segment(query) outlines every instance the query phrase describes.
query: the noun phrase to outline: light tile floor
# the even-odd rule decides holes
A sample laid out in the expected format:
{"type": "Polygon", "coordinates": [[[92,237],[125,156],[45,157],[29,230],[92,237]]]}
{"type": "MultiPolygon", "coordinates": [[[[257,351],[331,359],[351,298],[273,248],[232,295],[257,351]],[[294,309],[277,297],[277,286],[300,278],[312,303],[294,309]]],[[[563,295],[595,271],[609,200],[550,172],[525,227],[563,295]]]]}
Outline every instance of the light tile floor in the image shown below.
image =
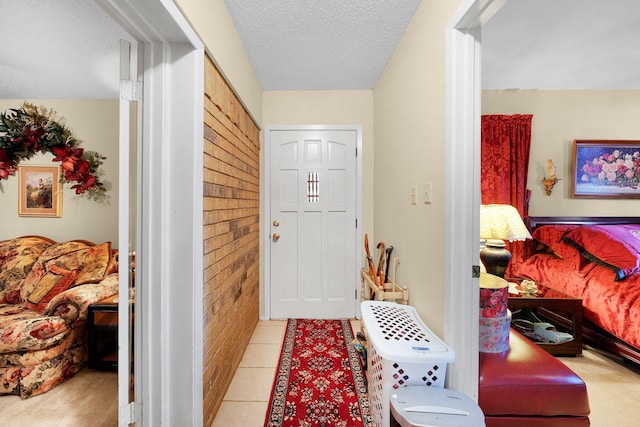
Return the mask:
{"type": "MultiPolygon", "coordinates": [[[[268,403],[279,357],[287,320],[279,321],[259,321],[221,406],[211,427],[263,427],[268,403]]],[[[634,400],[640,394],[640,368],[631,369],[588,347],[583,357],[559,358],[586,381],[590,399],[591,413],[590,417],[592,427],[613,425],[624,427],[637,425],[637,407],[634,400]]],[[[352,320],[352,328],[355,332],[360,330],[360,321],[352,320]]]]}
{"type": "Polygon", "coordinates": [[[234,426],[253,427],[263,427],[272,386],[276,371],[287,322],[286,320],[270,320],[268,321],[259,321],[255,329],[234,377],[229,387],[214,421],[211,427],[230,427],[234,426]]]}

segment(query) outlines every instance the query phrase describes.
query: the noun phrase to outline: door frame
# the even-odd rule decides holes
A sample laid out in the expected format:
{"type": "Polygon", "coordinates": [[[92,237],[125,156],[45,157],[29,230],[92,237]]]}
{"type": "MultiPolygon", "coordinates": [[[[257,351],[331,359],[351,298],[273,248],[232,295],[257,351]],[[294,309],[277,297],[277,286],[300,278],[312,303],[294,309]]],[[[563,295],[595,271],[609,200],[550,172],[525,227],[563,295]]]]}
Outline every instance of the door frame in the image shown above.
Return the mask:
{"type": "Polygon", "coordinates": [[[479,345],[479,271],[477,278],[472,272],[473,266],[479,266],[479,253],[480,161],[481,79],[481,28],[508,0],[465,0],[446,27],[446,148],[445,195],[445,318],[444,339],[456,352],[456,361],[447,372],[448,387],[469,395],[477,401],[478,393],[479,363],[478,359],[479,345]]]}
{"type": "MultiPolygon", "coordinates": [[[[133,283],[131,264],[136,245],[139,240],[140,218],[137,214],[140,205],[134,195],[139,194],[140,180],[135,179],[136,168],[131,162],[137,163],[140,156],[136,153],[141,134],[138,124],[141,120],[140,103],[135,93],[140,76],[142,57],[138,43],[120,39],[120,88],[119,111],[119,172],[118,181],[127,185],[119,185],[118,209],[119,289],[119,295],[130,295],[133,283]],[[127,242],[126,248],[121,242],[127,242]]],[[[131,377],[131,364],[135,364],[134,371],[140,371],[140,359],[132,356],[141,353],[140,339],[133,341],[132,336],[140,336],[140,322],[136,325],[137,333],[133,329],[132,318],[140,318],[140,305],[132,305],[131,298],[118,298],[118,351],[117,358],[119,417],[119,424],[127,422],[129,418],[140,423],[133,408],[140,399],[140,382],[136,380],[133,399],[130,396],[130,382],[122,379],[131,377]]]]}
{"type": "Polygon", "coordinates": [[[138,161],[138,179],[142,181],[138,215],[142,218],[136,257],[136,309],[141,314],[136,320],[136,368],[136,403],[120,411],[119,425],[128,425],[127,420],[138,420],[140,425],[203,425],[203,391],[202,386],[203,364],[203,186],[204,58],[204,45],[172,0],[93,0],[139,43],[144,46],[144,73],[140,151],[138,161]]]}
{"type": "Polygon", "coordinates": [[[271,305],[270,301],[271,287],[270,279],[271,275],[270,261],[271,257],[270,233],[271,227],[271,200],[270,196],[271,176],[270,158],[272,150],[271,131],[308,131],[317,130],[324,131],[329,130],[356,131],[356,215],[357,226],[355,236],[355,260],[357,264],[355,282],[356,296],[354,300],[356,317],[360,318],[360,295],[361,289],[358,285],[360,278],[360,268],[362,264],[362,251],[359,243],[362,239],[362,125],[265,125],[263,129],[264,148],[261,159],[264,173],[261,183],[261,192],[264,196],[261,209],[262,219],[262,228],[261,239],[263,266],[262,274],[264,286],[261,287],[260,298],[260,320],[267,320],[271,318],[271,305]]]}

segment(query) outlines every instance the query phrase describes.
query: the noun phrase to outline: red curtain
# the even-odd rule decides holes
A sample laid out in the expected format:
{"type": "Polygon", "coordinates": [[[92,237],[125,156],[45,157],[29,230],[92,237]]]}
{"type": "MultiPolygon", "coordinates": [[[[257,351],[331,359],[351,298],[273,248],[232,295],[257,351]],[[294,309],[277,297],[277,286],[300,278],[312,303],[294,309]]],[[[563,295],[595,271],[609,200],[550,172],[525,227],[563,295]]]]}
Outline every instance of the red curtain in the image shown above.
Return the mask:
{"type": "MultiPolygon", "coordinates": [[[[481,119],[481,186],[482,204],[511,204],[518,210],[522,218],[527,217],[530,196],[530,192],[527,188],[527,182],[531,136],[531,126],[533,115],[483,115],[481,119]]],[[[512,267],[520,263],[528,250],[523,242],[507,243],[507,247],[512,253],[512,260],[506,274],[507,276],[512,267]]]]}

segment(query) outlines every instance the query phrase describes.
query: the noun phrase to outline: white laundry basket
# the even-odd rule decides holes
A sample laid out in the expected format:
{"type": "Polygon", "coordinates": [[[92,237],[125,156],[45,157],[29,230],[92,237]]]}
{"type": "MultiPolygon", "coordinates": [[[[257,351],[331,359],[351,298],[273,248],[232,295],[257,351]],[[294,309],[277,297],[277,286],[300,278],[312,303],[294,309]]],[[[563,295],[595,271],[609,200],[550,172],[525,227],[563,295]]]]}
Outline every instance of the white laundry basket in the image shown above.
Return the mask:
{"type": "Polygon", "coordinates": [[[413,307],[384,301],[363,301],[361,305],[362,321],[367,333],[368,393],[375,427],[388,427],[390,423],[390,398],[395,389],[406,386],[417,386],[444,387],[447,365],[455,360],[455,352],[436,336],[422,321],[413,307]]]}

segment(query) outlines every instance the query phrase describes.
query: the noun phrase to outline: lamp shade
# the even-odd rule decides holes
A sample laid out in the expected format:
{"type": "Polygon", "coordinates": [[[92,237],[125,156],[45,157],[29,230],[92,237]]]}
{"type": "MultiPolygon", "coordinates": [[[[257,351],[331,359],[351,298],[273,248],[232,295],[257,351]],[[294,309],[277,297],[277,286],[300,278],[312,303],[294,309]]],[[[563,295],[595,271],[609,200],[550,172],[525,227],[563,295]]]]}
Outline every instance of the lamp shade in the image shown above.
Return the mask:
{"type": "Polygon", "coordinates": [[[491,204],[487,205],[481,205],[480,210],[480,239],[495,240],[521,241],[532,238],[528,230],[524,224],[517,209],[511,205],[503,204],[491,204]]]}

